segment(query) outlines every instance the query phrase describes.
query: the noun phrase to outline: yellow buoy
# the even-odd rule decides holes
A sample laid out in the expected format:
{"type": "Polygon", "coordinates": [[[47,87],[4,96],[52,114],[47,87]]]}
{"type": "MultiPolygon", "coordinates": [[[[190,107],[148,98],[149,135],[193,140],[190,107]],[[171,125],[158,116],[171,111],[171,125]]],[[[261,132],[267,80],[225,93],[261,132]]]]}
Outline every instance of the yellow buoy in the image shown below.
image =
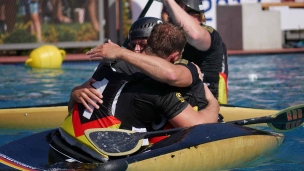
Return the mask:
{"type": "Polygon", "coordinates": [[[28,59],[26,60],[25,65],[28,66],[35,68],[60,68],[64,59],[66,55],[66,52],[63,50],[57,48],[56,46],[52,45],[43,45],[38,48],[34,49],[30,54],[28,59]]]}

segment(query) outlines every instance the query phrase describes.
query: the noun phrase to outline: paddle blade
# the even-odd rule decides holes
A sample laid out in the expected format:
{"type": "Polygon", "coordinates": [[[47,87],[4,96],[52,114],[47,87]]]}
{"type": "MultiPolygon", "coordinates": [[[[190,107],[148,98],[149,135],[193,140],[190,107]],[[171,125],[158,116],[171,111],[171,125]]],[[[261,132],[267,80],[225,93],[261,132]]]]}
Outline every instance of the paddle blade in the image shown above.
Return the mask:
{"type": "Polygon", "coordinates": [[[267,123],[270,128],[278,132],[284,132],[292,130],[298,127],[304,122],[303,115],[304,108],[304,104],[300,105],[299,105],[288,108],[285,109],[276,114],[275,114],[270,117],[274,118],[274,121],[267,123]]]}
{"type": "Polygon", "coordinates": [[[89,129],[85,131],[85,134],[89,141],[101,152],[109,156],[122,156],[126,155],[131,154],[139,150],[142,144],[143,140],[141,137],[135,136],[133,131],[119,129],[103,128],[99,128],[95,129],[89,129]]]}

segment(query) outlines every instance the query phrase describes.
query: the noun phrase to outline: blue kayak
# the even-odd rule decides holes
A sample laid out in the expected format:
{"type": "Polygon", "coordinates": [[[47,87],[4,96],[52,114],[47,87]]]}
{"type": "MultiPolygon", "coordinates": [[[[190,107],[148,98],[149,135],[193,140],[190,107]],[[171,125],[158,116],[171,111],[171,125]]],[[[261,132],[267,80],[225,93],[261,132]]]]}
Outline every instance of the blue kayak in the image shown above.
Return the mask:
{"type": "Polygon", "coordinates": [[[4,145],[0,147],[0,170],[15,168],[19,170],[64,170],[68,169],[83,170],[219,170],[237,168],[264,155],[271,153],[283,143],[284,139],[283,134],[274,133],[237,125],[225,123],[217,123],[213,124],[203,124],[187,128],[177,132],[171,135],[167,138],[149,147],[126,156],[115,156],[109,157],[109,161],[105,163],[101,162],[82,151],[78,148],[70,145],[62,138],[57,129],[52,129],[31,135],[4,145]]]}

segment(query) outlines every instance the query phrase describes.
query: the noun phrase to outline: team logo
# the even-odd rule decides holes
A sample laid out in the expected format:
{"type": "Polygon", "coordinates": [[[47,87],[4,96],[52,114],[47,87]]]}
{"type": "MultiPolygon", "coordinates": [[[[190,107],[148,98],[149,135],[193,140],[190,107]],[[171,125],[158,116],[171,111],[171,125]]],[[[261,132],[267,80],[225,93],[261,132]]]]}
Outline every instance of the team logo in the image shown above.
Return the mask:
{"type": "Polygon", "coordinates": [[[181,93],[176,93],[176,97],[182,102],[185,102],[184,98],[182,97],[181,93]]]}

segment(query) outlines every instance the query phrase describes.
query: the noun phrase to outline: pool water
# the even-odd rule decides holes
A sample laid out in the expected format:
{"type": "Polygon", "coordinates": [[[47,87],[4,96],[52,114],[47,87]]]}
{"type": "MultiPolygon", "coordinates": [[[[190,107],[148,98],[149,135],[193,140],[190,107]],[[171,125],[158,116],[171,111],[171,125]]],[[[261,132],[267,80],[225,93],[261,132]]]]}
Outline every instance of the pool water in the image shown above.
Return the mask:
{"type": "Polygon", "coordinates": [[[33,106],[66,102],[69,100],[69,95],[72,88],[87,81],[91,77],[93,73],[95,68],[98,66],[98,62],[70,62],[68,63],[63,63],[61,69],[40,69],[26,68],[23,64],[7,65],[0,65],[0,71],[1,75],[0,80],[0,108],[8,108],[24,106],[33,106]]]}
{"type": "Polygon", "coordinates": [[[293,105],[302,104],[304,101],[304,66],[303,68],[304,60],[304,54],[283,54],[279,55],[265,55],[241,57],[229,57],[229,75],[228,84],[229,96],[228,103],[233,105],[266,109],[283,109],[293,105]]]}
{"type": "MultiPolygon", "coordinates": [[[[228,60],[229,66],[229,77],[228,81],[229,85],[229,105],[267,109],[275,109],[280,110],[295,105],[304,103],[304,54],[281,54],[279,55],[229,56],[228,60]]],[[[61,69],[37,69],[25,68],[23,64],[9,65],[0,65],[0,108],[10,108],[26,106],[34,106],[67,102],[72,88],[85,82],[93,73],[99,62],[69,62],[63,64],[61,69]]],[[[248,170],[274,171],[281,170],[304,170],[304,127],[302,126],[295,130],[284,133],[286,139],[284,143],[278,150],[271,154],[263,157],[246,165],[239,169],[234,169],[235,171],[248,170]]],[[[39,130],[0,130],[0,145],[4,144],[19,138],[30,135],[39,130]]],[[[267,127],[262,127],[258,129],[272,131],[267,127]]]]}
{"type": "MultiPolygon", "coordinates": [[[[280,55],[239,56],[229,56],[229,72],[228,85],[229,95],[228,104],[245,107],[269,109],[282,109],[293,105],[300,104],[304,101],[304,88],[304,69],[303,65],[304,61],[304,54],[284,54],[280,55]]],[[[26,106],[33,106],[58,103],[67,102],[72,88],[85,82],[88,78],[92,76],[94,69],[98,66],[98,62],[69,62],[63,64],[61,69],[38,69],[26,68],[23,64],[9,65],[0,65],[0,108],[6,108],[26,106]]]]}

